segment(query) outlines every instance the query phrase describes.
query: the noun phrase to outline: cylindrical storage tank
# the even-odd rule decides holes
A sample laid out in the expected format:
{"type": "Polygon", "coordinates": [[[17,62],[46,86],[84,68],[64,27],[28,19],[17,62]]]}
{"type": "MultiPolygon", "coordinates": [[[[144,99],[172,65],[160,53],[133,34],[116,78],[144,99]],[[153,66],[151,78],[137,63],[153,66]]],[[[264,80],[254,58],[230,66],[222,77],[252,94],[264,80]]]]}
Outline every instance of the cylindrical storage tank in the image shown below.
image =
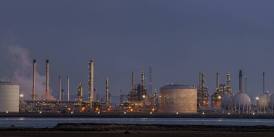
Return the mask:
{"type": "Polygon", "coordinates": [[[196,113],[197,111],[197,90],[194,86],[182,85],[167,85],[160,88],[160,106],[159,111],[163,113],[196,113]]]}
{"type": "Polygon", "coordinates": [[[19,85],[13,83],[7,82],[0,82],[0,112],[19,112],[19,85]]]}

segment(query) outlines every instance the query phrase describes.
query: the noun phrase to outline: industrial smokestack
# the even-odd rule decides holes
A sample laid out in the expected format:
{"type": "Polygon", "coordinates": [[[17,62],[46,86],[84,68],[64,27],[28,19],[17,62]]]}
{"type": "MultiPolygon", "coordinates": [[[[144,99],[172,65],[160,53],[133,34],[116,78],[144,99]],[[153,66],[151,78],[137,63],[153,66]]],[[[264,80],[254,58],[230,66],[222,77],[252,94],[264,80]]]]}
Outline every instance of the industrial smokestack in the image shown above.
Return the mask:
{"type": "Polygon", "coordinates": [[[153,94],[153,82],[152,79],[153,81],[152,74],[152,68],[150,65],[149,70],[149,91],[152,96],[153,94]]]}
{"type": "Polygon", "coordinates": [[[105,82],[105,101],[107,108],[110,104],[110,99],[109,94],[110,96],[109,91],[109,78],[107,78],[105,82]]]}
{"type": "Polygon", "coordinates": [[[265,72],[263,72],[263,93],[265,93],[265,72]]]}
{"type": "Polygon", "coordinates": [[[68,75],[67,77],[67,100],[69,103],[70,99],[70,80],[68,75]]]}
{"type": "Polygon", "coordinates": [[[60,75],[59,78],[59,101],[62,101],[62,79],[60,75]]]}
{"type": "Polygon", "coordinates": [[[239,92],[242,93],[243,93],[243,87],[242,89],[243,83],[243,77],[242,70],[240,70],[239,73],[239,92]]]}
{"type": "Polygon", "coordinates": [[[145,75],[143,71],[141,74],[141,82],[143,88],[145,84],[145,75]]]}
{"type": "Polygon", "coordinates": [[[80,104],[83,100],[83,91],[82,82],[80,82],[77,89],[77,99],[80,104]]]}
{"type": "Polygon", "coordinates": [[[32,88],[32,95],[31,93],[32,97],[32,101],[35,101],[36,99],[36,89],[35,91],[36,87],[36,72],[37,74],[36,70],[37,72],[36,67],[37,64],[35,58],[33,61],[33,81],[32,85],[33,83],[32,88]]]}
{"type": "Polygon", "coordinates": [[[49,88],[49,61],[47,58],[46,63],[46,84],[45,95],[45,99],[48,100],[49,98],[49,91],[50,93],[49,88]]]}
{"type": "Polygon", "coordinates": [[[132,72],[131,77],[131,91],[133,92],[135,90],[134,77],[134,72],[132,72]]]}
{"type": "Polygon", "coordinates": [[[226,86],[231,86],[231,74],[230,73],[226,73],[226,86]]]}
{"type": "Polygon", "coordinates": [[[217,71],[216,76],[216,88],[218,91],[219,87],[219,73],[217,71]]]}
{"type": "Polygon", "coordinates": [[[89,88],[89,100],[90,106],[92,109],[92,103],[95,99],[94,96],[95,98],[94,91],[94,62],[95,61],[91,60],[89,62],[89,78],[88,82],[89,88]]]}

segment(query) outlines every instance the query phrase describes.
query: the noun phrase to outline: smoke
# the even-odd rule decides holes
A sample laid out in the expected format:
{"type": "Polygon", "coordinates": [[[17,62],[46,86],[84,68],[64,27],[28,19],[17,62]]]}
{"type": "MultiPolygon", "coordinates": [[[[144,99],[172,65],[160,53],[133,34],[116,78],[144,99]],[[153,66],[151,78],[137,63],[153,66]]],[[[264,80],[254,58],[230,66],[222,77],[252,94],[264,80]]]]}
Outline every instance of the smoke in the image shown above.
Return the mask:
{"type": "MultiPolygon", "coordinates": [[[[32,59],[30,56],[30,51],[25,48],[17,46],[9,46],[8,49],[8,55],[13,68],[14,68],[12,76],[12,80],[19,84],[20,86],[20,92],[24,94],[26,98],[27,99],[31,99],[32,85],[32,59]]],[[[45,86],[45,76],[40,74],[37,70],[36,75],[36,92],[37,98],[43,98],[44,94],[45,86]]],[[[49,99],[54,99],[54,97],[50,95],[49,99]]],[[[52,91],[51,88],[50,91],[52,91]]]]}

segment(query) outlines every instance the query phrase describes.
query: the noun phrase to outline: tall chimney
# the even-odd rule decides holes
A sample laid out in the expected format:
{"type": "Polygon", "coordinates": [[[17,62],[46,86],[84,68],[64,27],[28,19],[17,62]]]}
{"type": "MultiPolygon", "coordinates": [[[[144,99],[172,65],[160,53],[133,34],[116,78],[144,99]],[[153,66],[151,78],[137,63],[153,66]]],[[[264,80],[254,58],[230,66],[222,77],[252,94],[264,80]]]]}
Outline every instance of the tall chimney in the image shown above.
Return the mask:
{"type": "Polygon", "coordinates": [[[219,73],[217,71],[216,76],[216,89],[219,90],[219,73]]]}
{"type": "Polygon", "coordinates": [[[80,82],[77,89],[77,100],[80,104],[83,100],[83,91],[82,82],[80,82]]]}
{"type": "Polygon", "coordinates": [[[135,89],[134,78],[134,72],[132,72],[131,77],[131,90],[133,93],[135,89]]]}
{"type": "Polygon", "coordinates": [[[50,93],[49,88],[49,61],[47,58],[46,63],[46,84],[45,95],[45,99],[48,100],[49,98],[49,93],[50,95],[49,91],[50,93]]]}
{"type": "Polygon", "coordinates": [[[37,74],[36,70],[37,72],[36,67],[37,64],[35,58],[33,61],[33,81],[32,85],[33,83],[32,88],[32,95],[31,93],[32,97],[32,101],[35,101],[36,99],[36,89],[35,91],[36,85],[36,72],[37,74]]]}
{"type": "Polygon", "coordinates": [[[231,86],[231,77],[230,73],[226,73],[226,86],[231,86]]]}
{"type": "Polygon", "coordinates": [[[202,85],[202,74],[203,73],[199,72],[199,77],[198,84],[198,88],[201,89],[202,85]]]}
{"type": "Polygon", "coordinates": [[[243,86],[242,88],[243,84],[243,77],[242,70],[240,70],[239,73],[239,92],[242,93],[243,93],[243,86]]]}
{"type": "Polygon", "coordinates": [[[265,93],[265,72],[263,72],[263,93],[265,93]]]}
{"type": "Polygon", "coordinates": [[[110,100],[109,97],[110,99],[109,94],[110,96],[109,91],[109,78],[107,78],[105,82],[105,101],[107,108],[110,104],[110,100]]]}
{"type": "Polygon", "coordinates": [[[150,65],[149,70],[149,92],[152,96],[153,94],[153,83],[152,72],[152,68],[150,65]]]}
{"type": "Polygon", "coordinates": [[[201,79],[202,85],[201,83],[202,87],[202,88],[206,87],[205,82],[205,75],[202,71],[201,75],[201,79]]]}
{"type": "Polygon", "coordinates": [[[88,82],[89,88],[89,100],[90,106],[92,109],[92,103],[95,99],[94,96],[95,98],[94,91],[94,62],[95,61],[91,60],[89,62],[89,78],[88,82]]]}
{"type": "Polygon", "coordinates": [[[62,101],[62,79],[60,75],[59,78],[59,101],[62,101]]]}
{"type": "Polygon", "coordinates": [[[69,103],[70,99],[70,80],[68,75],[67,77],[67,100],[69,103]]]}
{"type": "Polygon", "coordinates": [[[145,85],[145,75],[143,71],[141,74],[141,82],[143,88],[145,85]]]}

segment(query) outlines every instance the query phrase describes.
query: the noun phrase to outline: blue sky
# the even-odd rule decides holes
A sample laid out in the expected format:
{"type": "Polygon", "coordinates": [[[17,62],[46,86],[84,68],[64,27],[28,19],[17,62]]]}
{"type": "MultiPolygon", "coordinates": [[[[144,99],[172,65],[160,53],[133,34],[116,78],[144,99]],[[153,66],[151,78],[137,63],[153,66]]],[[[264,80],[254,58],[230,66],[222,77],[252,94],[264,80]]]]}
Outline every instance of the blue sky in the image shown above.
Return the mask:
{"type": "Polygon", "coordinates": [[[152,65],[153,73],[153,84],[155,89],[168,83],[183,83],[196,84],[199,70],[207,74],[207,84],[212,94],[215,87],[215,73],[220,72],[223,80],[226,72],[231,72],[233,77],[233,90],[237,92],[238,70],[243,69],[248,78],[248,93],[254,96],[260,93],[262,88],[261,81],[262,72],[266,71],[267,81],[267,90],[274,91],[274,64],[272,60],[274,56],[274,1],[270,0],[209,0],[205,1],[183,0],[140,0],[136,1],[120,0],[86,0],[30,1],[2,0],[0,4],[0,44],[1,48],[0,69],[0,77],[12,77],[15,69],[9,58],[5,55],[7,47],[14,46],[19,46],[29,51],[30,57],[38,60],[40,73],[43,74],[44,60],[48,58],[52,61],[51,68],[51,87],[55,93],[58,75],[70,75],[73,89],[76,93],[76,84],[82,80],[85,85],[85,92],[87,92],[87,63],[90,58],[94,58],[96,62],[96,87],[98,92],[104,93],[104,81],[106,77],[110,77],[112,95],[118,96],[121,88],[123,93],[127,93],[130,87],[130,75],[132,70],[138,74],[143,70],[148,71],[148,67],[152,65]]]}

